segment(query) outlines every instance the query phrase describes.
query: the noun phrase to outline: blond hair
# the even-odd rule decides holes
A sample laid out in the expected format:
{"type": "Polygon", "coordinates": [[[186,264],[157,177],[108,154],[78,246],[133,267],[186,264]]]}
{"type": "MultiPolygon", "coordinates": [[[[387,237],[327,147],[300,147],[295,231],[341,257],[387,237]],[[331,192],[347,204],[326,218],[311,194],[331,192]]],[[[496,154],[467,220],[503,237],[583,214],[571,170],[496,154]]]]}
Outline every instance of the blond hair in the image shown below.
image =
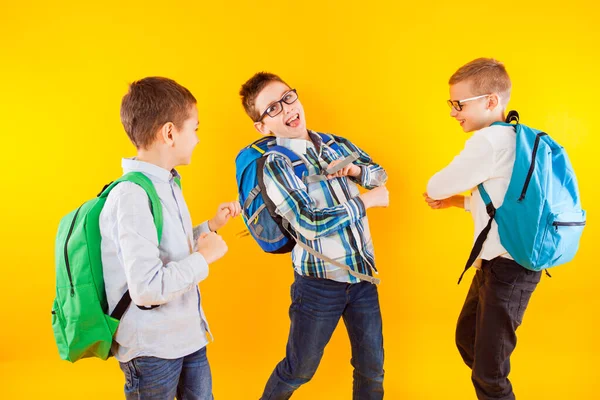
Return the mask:
{"type": "Polygon", "coordinates": [[[478,58],[466,64],[458,69],[450,78],[449,83],[451,85],[466,81],[470,81],[472,90],[475,95],[479,95],[497,93],[502,98],[502,102],[506,104],[510,98],[511,88],[511,81],[503,63],[491,58],[478,58]]]}

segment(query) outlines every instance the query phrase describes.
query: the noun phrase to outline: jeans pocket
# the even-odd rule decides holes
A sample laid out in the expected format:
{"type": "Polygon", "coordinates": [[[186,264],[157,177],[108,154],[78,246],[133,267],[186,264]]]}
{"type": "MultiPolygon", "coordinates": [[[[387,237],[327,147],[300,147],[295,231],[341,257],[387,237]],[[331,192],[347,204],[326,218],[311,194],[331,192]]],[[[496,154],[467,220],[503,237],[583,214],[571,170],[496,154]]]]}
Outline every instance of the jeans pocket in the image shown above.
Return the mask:
{"type": "Polygon", "coordinates": [[[533,290],[523,289],[522,289],[518,292],[520,292],[520,296],[517,314],[516,317],[516,322],[521,326],[522,322],[526,308],[527,308],[528,304],[533,293],[533,290]]]}
{"type": "Polygon", "coordinates": [[[525,269],[514,261],[507,259],[503,259],[499,257],[493,260],[490,264],[490,275],[497,281],[504,284],[514,286],[517,281],[526,273],[525,269]]]}
{"type": "Polygon", "coordinates": [[[290,288],[290,294],[292,305],[297,305],[301,304],[301,294],[299,285],[297,281],[293,282],[290,288]]]}
{"type": "Polygon", "coordinates": [[[135,359],[124,363],[120,362],[120,367],[124,374],[126,382],[125,387],[125,393],[134,393],[138,391],[139,385],[139,381],[138,374],[135,368],[134,363],[135,359]]]}

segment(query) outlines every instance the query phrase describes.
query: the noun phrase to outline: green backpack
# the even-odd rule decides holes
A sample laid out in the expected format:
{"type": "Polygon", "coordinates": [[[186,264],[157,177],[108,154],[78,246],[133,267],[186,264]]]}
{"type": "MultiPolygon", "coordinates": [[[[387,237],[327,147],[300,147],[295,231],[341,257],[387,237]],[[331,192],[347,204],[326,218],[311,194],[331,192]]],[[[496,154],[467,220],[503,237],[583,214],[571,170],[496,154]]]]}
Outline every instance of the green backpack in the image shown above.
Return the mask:
{"type": "MultiPolygon", "coordinates": [[[[111,344],[121,318],[131,302],[129,291],[125,293],[112,313],[108,315],[108,306],[104,285],[101,252],[101,236],[99,224],[99,218],[109,193],[118,184],[125,181],[132,182],[142,187],[149,197],[149,202],[160,242],[163,224],[162,206],[157,193],[150,179],[140,172],[130,172],[106,186],[97,197],[86,202],[77,209],[65,216],[60,222],[56,239],[55,255],[56,273],[56,296],[52,310],[52,324],[55,338],[61,359],[73,362],[85,357],[96,357],[106,360],[111,354],[111,344]]],[[[139,308],[153,308],[157,306],[139,308]]]]}

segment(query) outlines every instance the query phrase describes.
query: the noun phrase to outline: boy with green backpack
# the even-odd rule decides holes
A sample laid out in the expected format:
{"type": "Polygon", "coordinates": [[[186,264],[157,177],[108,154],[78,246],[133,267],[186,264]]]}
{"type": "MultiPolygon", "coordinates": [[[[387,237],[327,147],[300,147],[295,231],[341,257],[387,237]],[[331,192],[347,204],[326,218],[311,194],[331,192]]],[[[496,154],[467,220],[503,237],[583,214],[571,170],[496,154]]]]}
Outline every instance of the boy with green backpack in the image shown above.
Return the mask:
{"type": "Polygon", "coordinates": [[[55,336],[61,357],[73,362],[84,357],[98,357],[105,359],[112,353],[118,360],[126,378],[125,393],[127,398],[176,398],[212,399],[212,379],[206,355],[208,325],[202,307],[198,283],[207,277],[210,264],[221,258],[228,251],[225,242],[214,232],[240,213],[238,202],[222,203],[212,219],[194,228],[181,189],[180,177],[174,167],[189,164],[192,152],[197,143],[198,116],[195,97],[185,88],[170,79],[153,77],[132,83],[121,104],[121,119],[126,132],[137,149],[137,158],[122,160],[124,175],[106,187],[96,198],[85,203],[61,220],[56,245],[57,293],[52,313],[55,336]]]}

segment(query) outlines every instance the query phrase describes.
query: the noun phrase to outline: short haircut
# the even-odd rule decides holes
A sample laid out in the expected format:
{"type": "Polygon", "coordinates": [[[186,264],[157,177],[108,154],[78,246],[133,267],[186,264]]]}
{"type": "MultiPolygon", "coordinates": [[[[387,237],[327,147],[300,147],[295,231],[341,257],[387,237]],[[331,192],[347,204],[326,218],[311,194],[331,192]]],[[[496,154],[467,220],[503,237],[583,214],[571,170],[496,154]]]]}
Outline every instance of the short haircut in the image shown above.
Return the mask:
{"type": "Polygon", "coordinates": [[[123,97],[120,111],[121,121],[128,136],[137,149],[146,149],[154,142],[158,130],[167,122],[172,122],[179,130],[185,120],[189,118],[191,107],[196,104],[196,99],[189,90],[170,79],[161,77],[148,77],[131,83],[127,94],[123,97]]]}
{"type": "Polygon", "coordinates": [[[449,81],[450,85],[465,81],[470,81],[475,95],[480,95],[493,93],[497,93],[503,97],[502,101],[507,103],[510,97],[511,89],[511,81],[503,63],[491,58],[478,58],[466,64],[457,70],[451,77],[449,81]]]}
{"type": "Polygon", "coordinates": [[[280,82],[289,87],[280,77],[274,74],[266,72],[258,72],[246,82],[242,86],[239,93],[245,110],[249,117],[255,122],[257,122],[260,116],[260,112],[256,107],[255,101],[260,92],[271,82],[275,81],[280,82]]]}

